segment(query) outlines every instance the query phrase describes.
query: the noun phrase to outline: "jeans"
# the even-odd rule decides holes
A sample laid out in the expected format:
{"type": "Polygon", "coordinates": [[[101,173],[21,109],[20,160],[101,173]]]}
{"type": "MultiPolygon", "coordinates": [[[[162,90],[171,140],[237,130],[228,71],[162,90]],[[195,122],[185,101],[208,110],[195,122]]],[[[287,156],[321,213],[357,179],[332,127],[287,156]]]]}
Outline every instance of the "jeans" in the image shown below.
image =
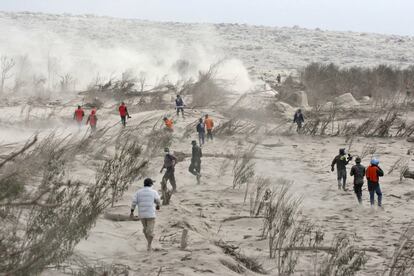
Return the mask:
{"type": "Polygon", "coordinates": [[[340,188],[342,184],[342,188],[345,189],[346,184],[347,174],[346,169],[341,169],[337,170],[337,176],[338,184],[338,188],[340,188]],[[341,184],[341,180],[342,182],[341,184]]]}
{"type": "Polygon", "coordinates": [[[199,144],[202,145],[205,143],[205,132],[200,132],[198,133],[199,139],[199,144]]]}
{"type": "Polygon", "coordinates": [[[301,131],[302,127],[302,122],[298,121],[297,124],[297,132],[299,133],[301,131]]]}
{"type": "Polygon", "coordinates": [[[378,200],[378,206],[381,207],[382,205],[382,194],[379,183],[374,183],[370,182],[372,183],[368,183],[368,188],[370,195],[370,203],[372,207],[375,203],[375,194],[377,194],[378,200]]]}
{"type": "Polygon", "coordinates": [[[121,122],[124,127],[126,126],[126,116],[121,116],[121,122]]]}
{"type": "Polygon", "coordinates": [[[190,165],[189,168],[189,172],[194,175],[197,176],[198,176],[201,170],[201,161],[194,161],[192,160],[190,165]]]}
{"type": "Polygon", "coordinates": [[[207,132],[207,140],[211,139],[212,141],[213,139],[212,129],[208,129],[207,132]]]}
{"type": "Polygon", "coordinates": [[[177,112],[177,115],[178,117],[181,110],[182,116],[184,119],[184,109],[182,107],[178,107],[176,108],[177,112]]]}
{"type": "Polygon", "coordinates": [[[169,181],[174,191],[176,190],[176,185],[175,174],[175,169],[173,168],[167,168],[165,173],[162,179],[162,183],[165,183],[166,186],[167,182],[168,181],[169,181]]]}
{"type": "Polygon", "coordinates": [[[356,195],[357,199],[360,204],[362,203],[362,189],[363,183],[361,184],[355,184],[354,182],[354,191],[356,195]]]}

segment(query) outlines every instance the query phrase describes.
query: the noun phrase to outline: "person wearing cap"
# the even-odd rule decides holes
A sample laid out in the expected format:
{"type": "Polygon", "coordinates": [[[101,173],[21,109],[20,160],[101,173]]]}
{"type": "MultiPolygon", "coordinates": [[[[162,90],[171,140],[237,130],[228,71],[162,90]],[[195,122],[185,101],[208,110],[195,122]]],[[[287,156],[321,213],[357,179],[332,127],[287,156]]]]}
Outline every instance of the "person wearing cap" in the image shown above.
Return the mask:
{"type": "Polygon", "coordinates": [[[360,157],[356,157],[355,162],[356,164],[351,168],[350,175],[354,177],[354,191],[358,200],[359,204],[362,204],[362,187],[364,183],[364,178],[366,170],[366,168],[362,165],[361,164],[361,159],[360,157]]]}
{"type": "Polygon", "coordinates": [[[178,117],[181,110],[182,116],[184,119],[184,108],[185,104],[184,104],[183,100],[180,95],[177,95],[175,102],[176,106],[177,116],[178,117]]]}
{"type": "Polygon", "coordinates": [[[336,156],[333,160],[331,166],[331,171],[334,172],[334,168],[336,164],[337,172],[338,189],[340,190],[342,185],[343,190],[346,191],[346,183],[347,175],[346,166],[352,159],[352,158],[349,154],[348,157],[345,153],[345,149],[341,148],[340,150],[339,148],[339,155],[336,156]]]}
{"type": "Polygon", "coordinates": [[[379,160],[375,158],[374,157],[371,161],[371,165],[367,168],[366,172],[366,176],[368,184],[368,190],[370,194],[370,201],[371,207],[373,207],[375,203],[375,193],[377,194],[378,200],[378,206],[382,208],[382,193],[380,187],[379,181],[379,177],[385,176],[383,171],[379,166],[379,160]]]}
{"type": "Polygon", "coordinates": [[[156,210],[160,210],[160,197],[157,191],[152,188],[155,181],[147,177],[144,181],[144,187],[138,190],[133,197],[131,206],[131,210],[130,217],[133,217],[134,211],[136,206],[138,206],[138,217],[142,224],[143,228],[143,232],[147,241],[147,251],[151,251],[151,246],[154,236],[154,231],[156,214],[156,210]]]}
{"type": "Polygon", "coordinates": [[[176,188],[175,171],[175,166],[177,162],[177,158],[174,155],[170,154],[169,148],[165,148],[164,150],[165,154],[163,166],[161,170],[160,171],[161,174],[165,168],[167,170],[166,171],[162,179],[162,182],[166,184],[168,180],[173,188],[173,192],[176,192],[176,188]]]}
{"type": "Polygon", "coordinates": [[[198,185],[200,183],[201,173],[200,175],[201,167],[201,163],[202,151],[200,147],[198,146],[196,141],[194,139],[192,142],[192,155],[191,162],[189,168],[189,172],[194,175],[196,176],[198,185]]]}

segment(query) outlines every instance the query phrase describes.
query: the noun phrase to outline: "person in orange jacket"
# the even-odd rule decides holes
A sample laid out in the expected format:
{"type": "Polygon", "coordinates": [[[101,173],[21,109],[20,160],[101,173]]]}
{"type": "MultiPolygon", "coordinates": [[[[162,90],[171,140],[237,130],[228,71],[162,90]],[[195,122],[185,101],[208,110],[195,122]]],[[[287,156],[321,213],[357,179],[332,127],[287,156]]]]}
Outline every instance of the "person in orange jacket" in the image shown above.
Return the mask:
{"type": "Polygon", "coordinates": [[[207,142],[209,139],[213,140],[213,136],[212,131],[213,131],[214,123],[212,119],[210,118],[208,114],[206,114],[205,117],[204,123],[207,130],[207,142]]]}
{"type": "Polygon", "coordinates": [[[118,109],[119,111],[120,116],[121,118],[121,122],[124,128],[126,125],[126,119],[129,118],[127,119],[131,118],[129,114],[126,106],[124,102],[122,102],[118,109]]]}
{"type": "Polygon", "coordinates": [[[166,117],[163,118],[165,125],[166,129],[170,131],[173,131],[173,126],[174,124],[172,119],[169,119],[166,117]]]}
{"type": "Polygon", "coordinates": [[[77,106],[79,107],[75,110],[73,118],[77,122],[79,127],[81,126],[83,119],[83,118],[85,115],[84,111],[81,107],[80,105],[77,106]]]}
{"type": "Polygon", "coordinates": [[[371,160],[371,164],[366,170],[366,176],[368,184],[368,190],[370,194],[370,198],[371,208],[374,204],[375,202],[375,193],[377,194],[378,200],[378,206],[382,208],[382,193],[380,187],[379,181],[379,177],[385,176],[383,171],[379,166],[379,160],[375,158],[371,160]]]}
{"type": "Polygon", "coordinates": [[[96,110],[94,109],[93,108],[89,116],[88,117],[86,124],[91,126],[91,130],[94,132],[96,129],[97,121],[98,119],[96,115],[96,110]]]}

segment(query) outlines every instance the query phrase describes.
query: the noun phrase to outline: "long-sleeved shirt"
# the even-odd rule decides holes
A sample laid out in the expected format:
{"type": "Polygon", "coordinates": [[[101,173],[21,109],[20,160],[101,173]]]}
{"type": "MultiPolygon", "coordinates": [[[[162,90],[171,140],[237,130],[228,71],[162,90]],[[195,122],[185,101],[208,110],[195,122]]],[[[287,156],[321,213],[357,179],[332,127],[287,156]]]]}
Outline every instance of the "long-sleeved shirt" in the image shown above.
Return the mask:
{"type": "Polygon", "coordinates": [[[201,122],[202,123],[198,123],[196,127],[197,132],[200,133],[205,133],[205,124],[201,122]]]}
{"type": "Polygon", "coordinates": [[[302,113],[297,112],[294,114],[294,118],[293,122],[296,123],[302,123],[304,122],[304,118],[302,113]]]}
{"type": "Polygon", "coordinates": [[[164,163],[163,168],[169,169],[174,168],[174,167],[177,162],[177,158],[173,155],[169,153],[167,153],[164,158],[164,163]]]}
{"type": "Polygon", "coordinates": [[[184,103],[182,98],[178,98],[175,100],[176,106],[177,108],[181,108],[184,107],[184,103]]]}
{"type": "Polygon", "coordinates": [[[336,163],[337,170],[346,170],[346,166],[349,162],[350,161],[347,157],[346,155],[337,155],[332,162],[331,166],[334,167],[336,163]]]}
{"type": "Polygon", "coordinates": [[[364,178],[366,170],[366,169],[363,165],[359,164],[355,164],[351,169],[350,174],[352,176],[354,176],[354,184],[359,185],[363,184],[364,182],[364,178]]]}
{"type": "Polygon", "coordinates": [[[194,161],[200,161],[202,156],[202,151],[200,147],[196,145],[192,147],[192,156],[191,160],[194,161]]]}
{"type": "Polygon", "coordinates": [[[156,191],[150,187],[144,187],[140,189],[139,189],[133,197],[132,201],[131,210],[134,210],[137,205],[138,207],[138,217],[141,218],[155,218],[156,216],[156,211],[155,207],[156,205],[160,205],[160,197],[157,191],[156,191]]]}

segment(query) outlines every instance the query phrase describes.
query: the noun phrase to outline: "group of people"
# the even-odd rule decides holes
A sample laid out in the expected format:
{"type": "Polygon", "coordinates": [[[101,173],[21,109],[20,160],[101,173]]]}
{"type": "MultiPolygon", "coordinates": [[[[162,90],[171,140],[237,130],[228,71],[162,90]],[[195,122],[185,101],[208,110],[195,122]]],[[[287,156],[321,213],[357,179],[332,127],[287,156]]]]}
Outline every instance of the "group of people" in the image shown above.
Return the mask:
{"type": "MultiPolygon", "coordinates": [[[[377,196],[377,203],[380,208],[382,208],[382,194],[379,181],[380,177],[384,176],[384,172],[379,165],[379,160],[375,158],[372,159],[367,169],[361,163],[362,161],[360,157],[355,157],[355,165],[351,168],[350,175],[354,177],[353,184],[353,188],[357,198],[359,204],[362,204],[362,188],[364,184],[364,180],[366,177],[370,199],[370,203],[373,207],[375,203],[375,193],[377,196]]],[[[333,159],[331,166],[331,171],[334,172],[336,166],[337,173],[338,189],[346,191],[346,187],[347,173],[346,167],[353,158],[350,154],[346,154],[345,149],[341,148],[338,155],[333,159]]]]}
{"type": "MultiPolygon", "coordinates": [[[[147,242],[147,250],[151,252],[154,234],[154,230],[156,214],[156,210],[160,210],[160,197],[157,191],[151,188],[155,181],[149,178],[144,180],[144,187],[138,190],[134,195],[132,200],[130,216],[133,217],[136,206],[138,206],[138,217],[140,218],[143,228],[143,232],[147,242]]],[[[161,181],[161,185],[166,185],[168,181],[172,187],[172,191],[173,193],[177,192],[177,188],[175,176],[175,167],[178,161],[176,157],[170,152],[169,148],[164,149],[165,154],[162,169],[161,167],[160,174],[165,170],[164,174],[161,181]]],[[[200,184],[201,172],[201,165],[202,149],[198,146],[196,140],[191,141],[192,147],[192,153],[191,162],[189,168],[190,173],[196,176],[197,183],[200,184]]]]}
{"type": "MultiPolygon", "coordinates": [[[[131,117],[128,112],[127,108],[124,102],[122,102],[118,109],[121,120],[121,124],[122,124],[124,128],[126,125],[127,118],[131,118],[131,117]]],[[[98,118],[96,114],[96,108],[92,108],[91,112],[87,119],[86,124],[86,125],[90,125],[92,132],[96,130],[98,118]]],[[[77,123],[80,128],[82,125],[83,120],[85,116],[85,112],[79,104],[78,106],[74,113],[73,118],[77,123]]]]}
{"type": "MultiPolygon", "coordinates": [[[[86,124],[87,125],[89,124],[93,132],[94,130],[95,132],[98,119],[96,115],[96,110],[97,109],[93,108],[87,119],[86,124]]],[[[73,119],[77,122],[78,126],[81,127],[82,125],[83,120],[85,116],[85,113],[81,106],[78,106],[74,113],[73,119]]]]}

